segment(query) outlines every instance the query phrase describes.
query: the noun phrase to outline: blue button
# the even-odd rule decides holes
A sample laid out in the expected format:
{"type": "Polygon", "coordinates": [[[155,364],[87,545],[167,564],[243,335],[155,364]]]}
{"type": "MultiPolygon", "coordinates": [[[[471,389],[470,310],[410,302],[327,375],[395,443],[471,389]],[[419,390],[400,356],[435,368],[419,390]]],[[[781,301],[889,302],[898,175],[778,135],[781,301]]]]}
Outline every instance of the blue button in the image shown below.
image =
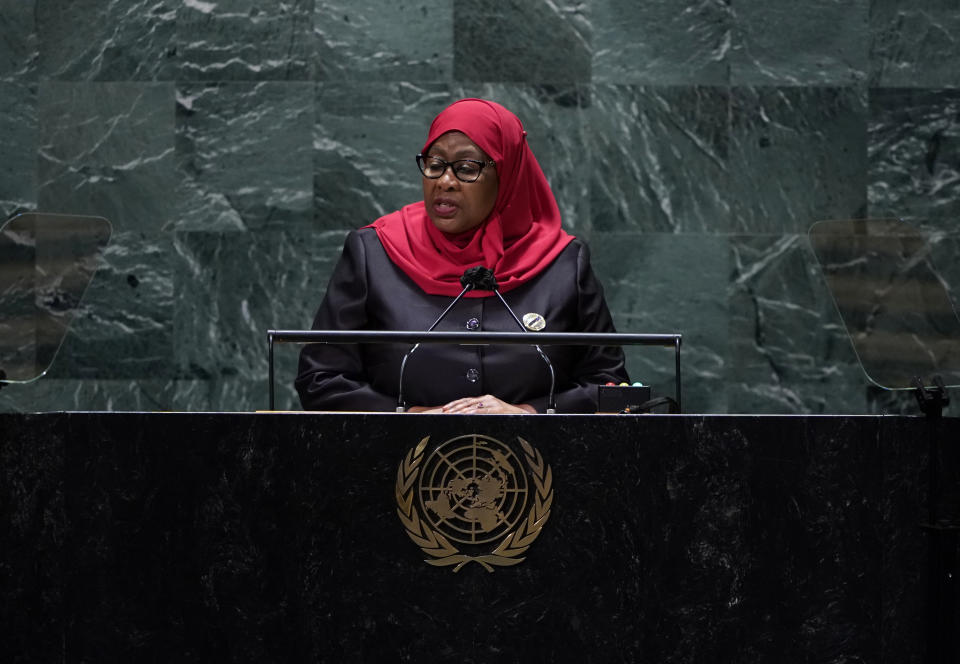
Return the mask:
{"type": "Polygon", "coordinates": [[[466,329],[473,331],[479,329],[480,325],[478,318],[470,318],[466,324],[466,329]]]}
{"type": "Polygon", "coordinates": [[[477,369],[471,368],[466,373],[465,377],[469,382],[474,383],[479,379],[479,372],[477,369]]]}

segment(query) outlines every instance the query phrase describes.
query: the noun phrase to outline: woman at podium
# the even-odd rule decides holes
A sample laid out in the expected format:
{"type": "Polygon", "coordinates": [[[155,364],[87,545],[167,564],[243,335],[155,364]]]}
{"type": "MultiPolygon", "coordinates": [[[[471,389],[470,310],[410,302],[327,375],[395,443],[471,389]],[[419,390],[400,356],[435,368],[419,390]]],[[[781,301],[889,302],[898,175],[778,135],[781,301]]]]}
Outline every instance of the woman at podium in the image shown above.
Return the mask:
{"type": "MultiPolygon", "coordinates": [[[[562,230],[559,208],[543,173],[529,146],[520,120],[503,106],[487,100],[463,99],[449,106],[434,119],[417,163],[422,175],[423,199],[349,234],[312,326],[315,330],[427,330],[462,291],[462,279],[469,268],[488,268],[508,306],[530,331],[613,333],[614,326],[599,283],[591,268],[587,245],[562,230]]],[[[409,356],[403,374],[403,405],[409,412],[518,414],[545,412],[551,375],[543,357],[529,345],[467,346],[436,344],[423,346],[409,356]]],[[[394,411],[398,405],[401,364],[410,347],[396,344],[309,344],[302,349],[296,387],[305,410],[394,411]]],[[[555,398],[558,412],[596,412],[597,384],[627,381],[622,350],[610,348],[545,346],[544,350],[555,372],[555,398]]],[[[465,294],[437,325],[436,330],[519,332],[517,321],[495,294],[481,285],[465,294]]]]}

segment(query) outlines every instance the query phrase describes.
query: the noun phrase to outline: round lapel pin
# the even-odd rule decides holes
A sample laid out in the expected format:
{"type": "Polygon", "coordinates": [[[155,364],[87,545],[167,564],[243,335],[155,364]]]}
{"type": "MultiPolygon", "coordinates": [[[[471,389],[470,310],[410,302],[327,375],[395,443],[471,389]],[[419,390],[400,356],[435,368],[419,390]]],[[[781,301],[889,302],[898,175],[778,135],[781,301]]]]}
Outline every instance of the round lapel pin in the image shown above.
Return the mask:
{"type": "Polygon", "coordinates": [[[544,317],[540,314],[531,312],[523,315],[522,322],[526,328],[531,331],[540,331],[544,329],[546,325],[544,317]]]}

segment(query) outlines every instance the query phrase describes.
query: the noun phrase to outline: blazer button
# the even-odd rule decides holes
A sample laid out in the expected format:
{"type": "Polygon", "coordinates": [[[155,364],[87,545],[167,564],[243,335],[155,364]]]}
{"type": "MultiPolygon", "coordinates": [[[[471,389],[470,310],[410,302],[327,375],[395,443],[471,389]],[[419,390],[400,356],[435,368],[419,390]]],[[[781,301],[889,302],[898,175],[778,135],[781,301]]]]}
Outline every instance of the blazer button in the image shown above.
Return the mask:
{"type": "Polygon", "coordinates": [[[466,329],[473,331],[479,329],[480,325],[478,318],[470,318],[466,323],[466,329]]]}
{"type": "Polygon", "coordinates": [[[474,368],[470,368],[466,373],[465,377],[469,382],[474,383],[479,379],[479,371],[474,368]]]}

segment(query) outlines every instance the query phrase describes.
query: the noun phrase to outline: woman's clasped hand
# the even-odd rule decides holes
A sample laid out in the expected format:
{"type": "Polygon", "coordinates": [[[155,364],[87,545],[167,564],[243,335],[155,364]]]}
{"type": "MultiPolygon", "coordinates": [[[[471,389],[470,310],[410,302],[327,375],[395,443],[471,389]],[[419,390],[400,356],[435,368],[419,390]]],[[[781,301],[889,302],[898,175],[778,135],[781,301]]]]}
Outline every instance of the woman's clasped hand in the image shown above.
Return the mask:
{"type": "Polygon", "coordinates": [[[440,407],[433,408],[419,407],[411,407],[407,412],[414,412],[432,414],[529,414],[538,412],[531,406],[526,404],[513,405],[505,402],[492,395],[488,394],[477,397],[467,397],[457,399],[440,407]]]}

